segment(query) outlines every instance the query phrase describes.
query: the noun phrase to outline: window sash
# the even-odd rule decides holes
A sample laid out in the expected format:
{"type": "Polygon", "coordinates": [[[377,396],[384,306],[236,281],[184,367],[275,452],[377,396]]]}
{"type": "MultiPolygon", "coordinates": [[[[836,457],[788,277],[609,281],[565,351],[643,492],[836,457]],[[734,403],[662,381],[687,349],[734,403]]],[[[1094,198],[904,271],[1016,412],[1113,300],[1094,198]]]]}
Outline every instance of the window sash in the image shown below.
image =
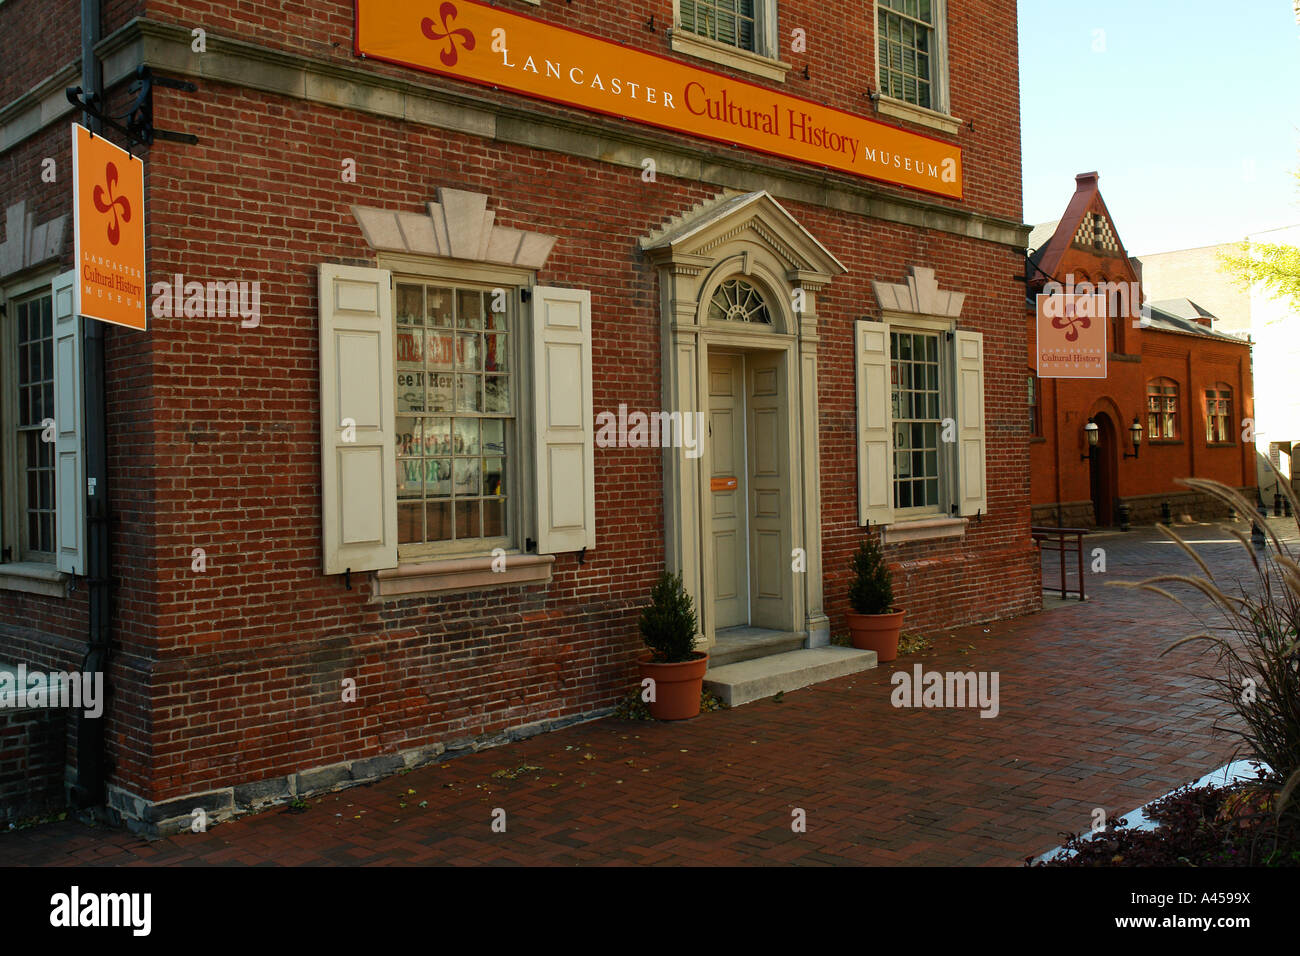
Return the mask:
{"type": "Polygon", "coordinates": [[[1178,386],[1169,384],[1153,384],[1148,387],[1148,440],[1176,440],[1178,436],[1178,386]]]}
{"type": "Polygon", "coordinates": [[[519,523],[521,429],[518,420],[520,360],[516,306],[517,289],[459,280],[396,275],[394,349],[397,435],[395,478],[398,484],[399,556],[404,559],[426,556],[480,553],[516,547],[519,523]],[[504,385],[505,404],[499,400],[504,385]],[[491,402],[494,386],[498,399],[491,402]]]}
{"type": "Polygon", "coordinates": [[[878,70],[880,92],[884,95],[928,109],[937,109],[934,91],[938,33],[937,0],[879,0],[877,8],[878,70]]]}
{"type": "Polygon", "coordinates": [[[14,546],[17,560],[54,561],[57,531],[55,485],[54,443],[43,440],[43,420],[54,418],[53,297],[48,291],[14,301],[11,305],[14,314],[13,353],[11,361],[13,417],[8,426],[14,435],[15,466],[12,472],[17,509],[14,546]]]}
{"type": "Polygon", "coordinates": [[[759,41],[759,7],[768,0],[679,0],[680,25],[683,29],[711,40],[751,52],[761,53],[759,41]]]}
{"type": "Polygon", "coordinates": [[[951,398],[947,383],[945,350],[939,333],[890,328],[892,496],[895,515],[943,514],[951,481],[952,462],[950,444],[942,441],[943,422],[951,398]]]}

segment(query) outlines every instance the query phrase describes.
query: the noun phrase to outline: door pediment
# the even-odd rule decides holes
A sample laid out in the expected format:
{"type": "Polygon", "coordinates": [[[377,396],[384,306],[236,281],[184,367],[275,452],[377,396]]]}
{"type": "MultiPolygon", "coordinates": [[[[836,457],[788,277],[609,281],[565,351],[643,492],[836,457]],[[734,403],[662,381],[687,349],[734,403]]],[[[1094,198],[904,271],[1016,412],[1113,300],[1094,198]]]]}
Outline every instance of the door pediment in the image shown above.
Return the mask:
{"type": "Polygon", "coordinates": [[[746,241],[756,243],[782,264],[786,279],[795,284],[819,286],[848,271],[846,267],[765,190],[746,193],[723,193],[670,220],[663,226],[641,239],[640,246],[656,264],[663,266],[671,264],[678,273],[697,274],[716,262],[726,244],[746,241]]]}

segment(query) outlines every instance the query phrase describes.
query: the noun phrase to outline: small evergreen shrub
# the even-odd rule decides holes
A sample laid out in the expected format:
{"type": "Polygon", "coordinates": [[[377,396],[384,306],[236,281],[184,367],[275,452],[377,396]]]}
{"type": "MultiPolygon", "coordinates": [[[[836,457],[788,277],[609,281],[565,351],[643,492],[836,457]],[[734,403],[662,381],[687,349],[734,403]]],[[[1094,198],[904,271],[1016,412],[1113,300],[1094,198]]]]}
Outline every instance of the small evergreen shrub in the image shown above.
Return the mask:
{"type": "Polygon", "coordinates": [[[651,659],[653,663],[676,663],[690,661],[695,657],[694,644],[697,631],[697,618],[692,599],[685,589],[680,575],[663,572],[652,590],[650,604],[642,612],[639,625],[643,641],[652,652],[651,659]]]}
{"type": "Polygon", "coordinates": [[[892,577],[879,544],[875,538],[869,537],[863,540],[853,558],[854,577],[849,590],[849,603],[857,614],[879,614],[890,613],[893,609],[892,577]]]}

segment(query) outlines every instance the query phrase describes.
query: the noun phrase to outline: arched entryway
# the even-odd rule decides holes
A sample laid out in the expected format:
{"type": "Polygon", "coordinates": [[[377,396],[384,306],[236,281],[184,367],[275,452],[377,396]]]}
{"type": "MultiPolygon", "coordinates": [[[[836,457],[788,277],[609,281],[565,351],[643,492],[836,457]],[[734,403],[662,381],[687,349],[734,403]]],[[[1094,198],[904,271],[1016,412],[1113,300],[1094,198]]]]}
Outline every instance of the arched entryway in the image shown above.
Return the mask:
{"type": "Polygon", "coordinates": [[[1109,527],[1115,524],[1115,509],[1118,492],[1118,431],[1112,418],[1104,412],[1098,412],[1092,419],[1098,427],[1098,444],[1090,449],[1089,461],[1091,498],[1093,503],[1095,520],[1098,527],[1109,527]]]}

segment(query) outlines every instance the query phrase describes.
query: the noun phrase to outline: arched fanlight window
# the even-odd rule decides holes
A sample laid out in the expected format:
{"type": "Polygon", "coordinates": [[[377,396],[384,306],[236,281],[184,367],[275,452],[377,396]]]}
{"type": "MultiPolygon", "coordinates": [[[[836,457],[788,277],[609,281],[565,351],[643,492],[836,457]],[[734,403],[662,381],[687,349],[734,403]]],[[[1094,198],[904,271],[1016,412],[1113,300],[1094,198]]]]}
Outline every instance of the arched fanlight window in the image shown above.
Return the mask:
{"type": "Polygon", "coordinates": [[[731,279],[721,283],[711,298],[708,314],[710,321],[726,321],[768,325],[772,325],[772,318],[763,297],[756,287],[742,279],[731,279]]]}

